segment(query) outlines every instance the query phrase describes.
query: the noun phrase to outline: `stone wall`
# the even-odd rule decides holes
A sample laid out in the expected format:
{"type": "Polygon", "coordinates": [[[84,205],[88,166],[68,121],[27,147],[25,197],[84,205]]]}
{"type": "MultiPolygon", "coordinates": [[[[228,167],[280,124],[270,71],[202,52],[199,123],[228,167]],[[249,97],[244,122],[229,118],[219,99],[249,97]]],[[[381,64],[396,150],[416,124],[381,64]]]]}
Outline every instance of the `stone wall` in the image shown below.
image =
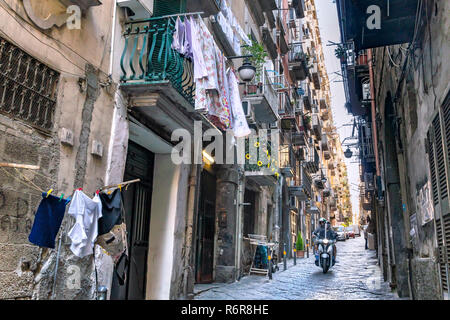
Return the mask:
{"type": "MultiPolygon", "coordinates": [[[[0,161],[40,165],[40,170],[36,171],[19,169],[21,175],[13,169],[0,170],[0,254],[2,258],[0,264],[0,299],[94,299],[95,282],[93,256],[82,259],[75,257],[69,249],[70,242],[66,235],[74,222],[66,215],[56,242],[61,235],[61,247],[55,289],[53,280],[55,272],[57,249],[41,249],[27,241],[41,197],[41,190],[54,189],[53,194],[59,196],[63,192],[66,198],[72,195],[75,186],[83,187],[86,194],[91,195],[104,184],[112,118],[115,86],[108,83],[112,2],[105,2],[100,6],[91,8],[83,14],[80,30],[70,30],[64,26],[43,32],[28,18],[21,1],[5,0],[9,7],[0,7],[0,29],[5,39],[61,74],[59,78],[53,126],[49,132],[42,132],[19,120],[0,115],[0,161]],[[63,127],[73,133],[73,145],[62,144],[60,140],[63,127]],[[103,156],[95,156],[91,153],[94,140],[99,141],[103,147],[103,156]]],[[[44,6],[35,9],[40,13],[43,9],[52,11],[52,0],[46,0],[44,6]]],[[[100,250],[96,255],[96,261],[109,261],[100,250]]],[[[107,284],[110,280],[99,271],[99,281],[107,284]]]]}
{"type": "MultiPolygon", "coordinates": [[[[395,111],[400,120],[400,126],[396,139],[400,141],[399,164],[402,201],[404,207],[402,232],[405,243],[405,254],[407,246],[412,249],[414,257],[411,262],[411,273],[413,288],[410,289],[416,298],[440,299],[439,284],[435,250],[435,232],[434,221],[422,225],[420,211],[417,207],[417,194],[421,187],[429,181],[429,169],[428,156],[426,152],[425,141],[431,122],[441,105],[450,88],[450,64],[446,55],[449,50],[450,44],[448,30],[450,26],[450,22],[446,14],[450,9],[450,3],[445,1],[434,2],[436,6],[432,5],[423,8],[429,13],[428,18],[424,14],[425,27],[420,30],[417,37],[418,45],[403,72],[407,44],[376,49],[375,62],[376,66],[375,75],[375,83],[376,97],[381,118],[384,119],[385,108],[384,103],[386,97],[391,93],[395,111]],[[410,234],[410,217],[414,213],[417,217],[417,234],[411,239],[410,234]],[[429,28],[426,22],[427,18],[429,22],[429,28]]],[[[379,134],[381,145],[385,145],[390,142],[384,140],[383,133],[385,122],[379,129],[379,134]]]]}

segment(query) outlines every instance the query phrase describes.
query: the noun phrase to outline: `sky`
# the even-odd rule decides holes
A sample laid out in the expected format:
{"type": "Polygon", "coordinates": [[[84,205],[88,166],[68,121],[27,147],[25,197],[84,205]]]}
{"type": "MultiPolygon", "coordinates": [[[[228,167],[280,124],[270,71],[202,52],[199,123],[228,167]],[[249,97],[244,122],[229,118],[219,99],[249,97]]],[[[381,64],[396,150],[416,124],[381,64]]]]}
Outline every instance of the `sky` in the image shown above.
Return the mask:
{"type": "MultiPolygon", "coordinates": [[[[346,101],[344,87],[342,82],[342,77],[333,72],[341,73],[340,61],[335,57],[334,52],[336,46],[327,46],[328,42],[341,43],[336,5],[333,0],[315,0],[324,55],[326,67],[330,83],[331,95],[331,104],[334,123],[340,136],[341,143],[346,137],[350,137],[352,133],[352,126],[347,126],[341,127],[345,124],[353,123],[353,119],[352,115],[348,113],[345,107],[346,101]]],[[[347,166],[353,213],[354,215],[359,213],[359,191],[357,186],[360,182],[359,173],[359,163],[358,158],[354,157],[350,159],[345,159],[347,166]]],[[[345,152],[346,147],[343,147],[345,152]]],[[[358,223],[358,221],[353,222],[358,223]]]]}

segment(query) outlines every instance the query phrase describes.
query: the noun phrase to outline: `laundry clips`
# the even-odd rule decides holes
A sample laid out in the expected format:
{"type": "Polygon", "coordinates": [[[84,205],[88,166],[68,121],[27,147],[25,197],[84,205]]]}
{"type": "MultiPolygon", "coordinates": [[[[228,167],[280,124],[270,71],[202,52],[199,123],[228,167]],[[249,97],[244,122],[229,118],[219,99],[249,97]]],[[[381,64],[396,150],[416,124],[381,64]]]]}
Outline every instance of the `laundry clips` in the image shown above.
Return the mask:
{"type": "Polygon", "coordinates": [[[49,196],[53,191],[53,189],[50,189],[47,193],[46,198],[50,197],[49,196]]]}

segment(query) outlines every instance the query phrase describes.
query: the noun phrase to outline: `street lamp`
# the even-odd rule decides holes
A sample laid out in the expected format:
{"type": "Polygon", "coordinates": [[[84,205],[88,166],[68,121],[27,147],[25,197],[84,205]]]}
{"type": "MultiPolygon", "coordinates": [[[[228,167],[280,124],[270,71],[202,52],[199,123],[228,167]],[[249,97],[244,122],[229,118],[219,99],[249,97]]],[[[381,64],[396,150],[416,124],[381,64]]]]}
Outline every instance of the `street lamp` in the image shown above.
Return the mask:
{"type": "Polygon", "coordinates": [[[238,68],[238,72],[240,77],[242,81],[247,82],[248,82],[252,81],[255,76],[256,72],[256,67],[252,65],[249,59],[250,58],[254,56],[252,55],[244,55],[240,56],[235,56],[227,57],[227,59],[231,60],[236,59],[245,58],[244,62],[241,67],[238,68]]]}
{"type": "Polygon", "coordinates": [[[346,151],[344,152],[344,156],[347,158],[351,158],[353,156],[353,152],[351,151],[349,147],[348,147],[346,151]]]}
{"type": "Polygon", "coordinates": [[[252,81],[256,73],[256,67],[253,66],[248,58],[246,58],[242,66],[238,68],[239,75],[242,81],[247,82],[248,82],[252,81]]]}

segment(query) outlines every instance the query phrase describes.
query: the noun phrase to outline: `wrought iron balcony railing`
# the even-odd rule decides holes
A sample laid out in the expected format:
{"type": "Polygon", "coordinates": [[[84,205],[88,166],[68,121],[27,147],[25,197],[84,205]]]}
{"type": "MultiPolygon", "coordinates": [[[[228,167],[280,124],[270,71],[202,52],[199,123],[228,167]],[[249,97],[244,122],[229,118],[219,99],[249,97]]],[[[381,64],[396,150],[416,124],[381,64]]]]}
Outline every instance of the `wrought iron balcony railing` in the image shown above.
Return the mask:
{"type": "Polygon", "coordinates": [[[125,39],[125,44],[120,63],[122,73],[121,80],[125,85],[140,83],[147,84],[156,84],[168,81],[190,104],[194,105],[195,84],[193,78],[193,62],[183,56],[178,52],[172,48],[173,36],[175,29],[175,20],[172,18],[161,18],[155,17],[144,21],[127,23],[124,35],[125,39]]]}
{"type": "Polygon", "coordinates": [[[290,49],[288,57],[289,66],[289,70],[291,78],[297,80],[305,80],[309,73],[307,63],[307,55],[303,52],[302,43],[293,43],[290,45],[290,49]]]}

